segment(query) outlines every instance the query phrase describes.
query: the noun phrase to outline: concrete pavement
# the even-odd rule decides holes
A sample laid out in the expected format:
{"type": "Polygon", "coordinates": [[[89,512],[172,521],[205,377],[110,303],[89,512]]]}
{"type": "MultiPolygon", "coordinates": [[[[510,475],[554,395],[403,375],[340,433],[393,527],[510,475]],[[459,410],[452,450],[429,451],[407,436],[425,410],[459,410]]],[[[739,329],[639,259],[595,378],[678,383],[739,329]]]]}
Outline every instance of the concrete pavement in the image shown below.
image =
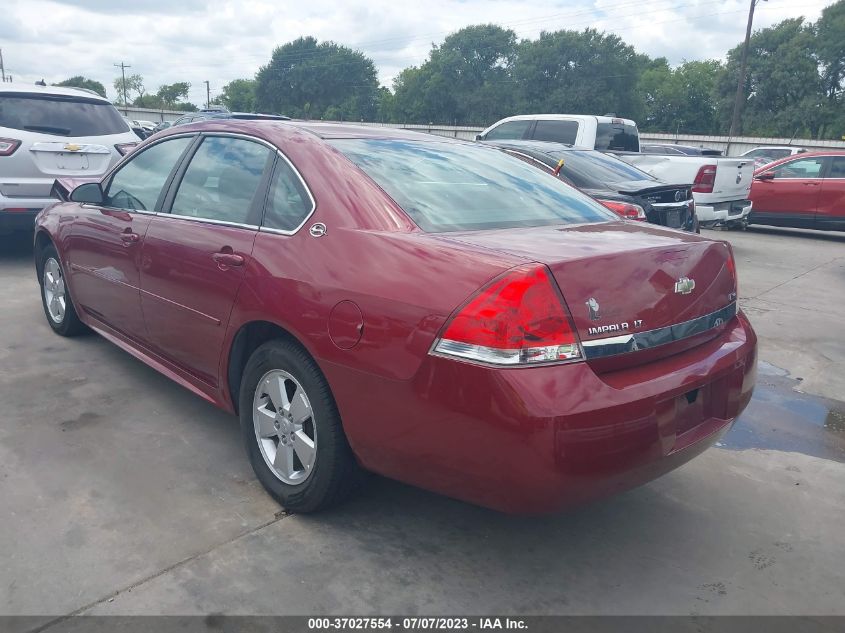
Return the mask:
{"type": "Polygon", "coordinates": [[[731,240],[737,253],[742,301],[761,337],[761,381],[751,405],[724,442],[684,467],[642,488],[566,514],[536,519],[508,517],[375,477],[360,497],[333,512],[314,516],[285,516],[254,479],[239,442],[236,419],[219,412],[95,335],[72,340],[55,336],[44,321],[27,245],[0,240],[0,413],[0,613],[57,617],[72,613],[139,613],[324,614],[328,613],[715,614],[845,614],[845,430],[841,327],[845,298],[845,236],[757,229],[746,232],[709,232],[709,236],[731,240]]]}

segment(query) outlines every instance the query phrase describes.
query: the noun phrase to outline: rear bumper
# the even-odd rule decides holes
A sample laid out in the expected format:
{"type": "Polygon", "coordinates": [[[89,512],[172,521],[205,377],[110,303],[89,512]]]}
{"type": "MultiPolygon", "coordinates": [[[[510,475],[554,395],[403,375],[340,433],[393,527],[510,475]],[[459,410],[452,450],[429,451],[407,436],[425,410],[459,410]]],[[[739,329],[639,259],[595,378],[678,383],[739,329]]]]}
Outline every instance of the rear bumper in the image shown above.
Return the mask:
{"type": "Polygon", "coordinates": [[[749,200],[737,200],[715,203],[700,203],[696,202],[696,213],[702,225],[711,225],[736,221],[744,221],[752,211],[753,202],[749,200]]]}
{"type": "Polygon", "coordinates": [[[378,473],[460,499],[512,513],[546,513],[640,485],[677,467],[703,451],[727,431],[750,400],[756,377],[756,335],[741,312],[719,336],[693,349],[645,365],[598,375],[587,362],[521,369],[496,369],[429,356],[413,380],[395,383],[329,363],[323,365],[337,401],[352,448],[363,466],[378,473]]]}

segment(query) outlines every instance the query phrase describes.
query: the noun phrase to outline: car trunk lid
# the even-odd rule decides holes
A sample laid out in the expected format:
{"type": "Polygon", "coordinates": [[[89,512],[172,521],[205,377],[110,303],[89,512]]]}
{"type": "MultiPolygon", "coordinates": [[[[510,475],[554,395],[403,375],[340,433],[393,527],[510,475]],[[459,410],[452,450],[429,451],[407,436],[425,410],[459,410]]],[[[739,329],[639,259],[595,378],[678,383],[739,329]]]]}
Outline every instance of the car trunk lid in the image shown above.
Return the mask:
{"type": "Polygon", "coordinates": [[[617,222],[564,227],[543,227],[451,234],[449,238],[546,264],[551,271],[564,297],[588,357],[606,366],[605,356],[626,356],[625,364],[632,364],[677,352],[690,345],[688,339],[699,342],[716,335],[716,327],[727,320],[722,312],[736,301],[731,251],[727,243],[704,239],[691,234],[617,222]],[[637,343],[635,335],[655,332],[655,344],[637,343]],[[633,337],[626,347],[604,346],[619,337],[633,337]],[[693,327],[674,327],[686,323],[699,323],[693,327]]]}

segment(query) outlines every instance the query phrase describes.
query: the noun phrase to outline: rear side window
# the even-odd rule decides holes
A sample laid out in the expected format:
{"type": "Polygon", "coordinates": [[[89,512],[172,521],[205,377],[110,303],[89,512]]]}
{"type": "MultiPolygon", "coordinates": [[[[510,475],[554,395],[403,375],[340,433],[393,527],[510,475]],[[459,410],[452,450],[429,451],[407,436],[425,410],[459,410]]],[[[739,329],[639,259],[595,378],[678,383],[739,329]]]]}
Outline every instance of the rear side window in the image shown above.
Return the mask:
{"type": "Polygon", "coordinates": [[[638,152],[639,150],[639,139],[637,126],[623,123],[597,123],[595,149],[602,151],[608,150],[638,152]]]}
{"type": "Polygon", "coordinates": [[[845,156],[838,156],[832,158],[830,173],[828,174],[828,178],[832,178],[845,179],[845,156]]]}
{"type": "Polygon", "coordinates": [[[484,140],[507,140],[522,139],[527,130],[532,123],[530,120],[519,120],[504,123],[490,130],[484,138],[484,140]]]}
{"type": "Polygon", "coordinates": [[[825,157],[816,157],[814,158],[807,158],[789,161],[778,166],[771,170],[774,174],[776,179],[807,179],[820,178],[825,157]]]}
{"type": "Polygon", "coordinates": [[[419,227],[430,232],[558,225],[607,221],[616,216],[589,197],[545,172],[493,148],[476,144],[421,140],[417,141],[389,139],[338,139],[330,142],[360,168],[397,202],[419,227]]]}
{"type": "Polygon", "coordinates": [[[153,211],[164,184],[173,168],[193,139],[188,136],[160,142],[142,151],[130,158],[113,176],[105,194],[106,200],[103,206],[130,210],[153,211]]]}
{"type": "Polygon", "coordinates": [[[194,154],[180,183],[171,210],[171,214],[243,224],[258,225],[257,218],[252,217],[255,208],[254,201],[263,172],[272,154],[271,150],[264,145],[244,139],[228,137],[206,137],[194,154]]]}
{"type": "Polygon", "coordinates": [[[532,137],[537,140],[556,142],[573,145],[576,141],[579,123],[576,121],[548,120],[538,120],[532,137]]]}
{"type": "Polygon", "coordinates": [[[314,208],[312,200],[302,181],[286,161],[278,158],[271,183],[263,225],[268,228],[284,231],[293,231],[301,225],[314,208]]]}
{"type": "Polygon", "coordinates": [[[564,163],[560,173],[578,187],[586,189],[602,189],[616,184],[637,181],[646,181],[659,182],[653,176],[617,158],[592,150],[573,150],[555,154],[554,159],[563,159],[564,163]]]}
{"type": "Polygon", "coordinates": [[[109,103],[92,99],[60,96],[2,93],[0,97],[0,127],[4,127],[53,135],[71,137],[98,136],[124,133],[130,131],[128,126],[114,106],[109,103]]]}

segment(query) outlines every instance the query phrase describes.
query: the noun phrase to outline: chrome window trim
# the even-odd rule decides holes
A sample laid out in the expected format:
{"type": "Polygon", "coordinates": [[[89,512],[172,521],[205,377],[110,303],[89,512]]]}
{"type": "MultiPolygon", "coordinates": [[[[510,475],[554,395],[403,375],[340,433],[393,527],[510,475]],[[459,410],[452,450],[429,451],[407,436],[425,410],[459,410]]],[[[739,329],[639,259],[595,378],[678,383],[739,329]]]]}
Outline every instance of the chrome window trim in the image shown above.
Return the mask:
{"type": "MultiPolygon", "coordinates": [[[[307,183],[302,175],[296,167],[282,151],[276,148],[277,155],[290,167],[294,174],[299,180],[307,194],[311,204],[310,210],[304,217],[300,224],[291,230],[276,229],[271,227],[267,227],[263,225],[267,211],[267,205],[269,202],[269,187],[268,190],[268,199],[264,209],[264,213],[259,231],[260,232],[290,236],[296,234],[308,221],[313,216],[316,211],[317,205],[316,201],[307,183]]],[[[272,181],[268,186],[272,188],[272,181]]]]}
{"type": "Polygon", "coordinates": [[[216,219],[185,215],[162,212],[154,214],[160,217],[171,217],[186,220],[190,220],[210,224],[243,228],[254,230],[258,229],[258,225],[221,220],[216,219]]]}
{"type": "MultiPolygon", "coordinates": [[[[315,212],[317,206],[316,201],[306,181],[299,171],[282,151],[276,146],[268,141],[248,134],[211,130],[197,130],[190,135],[208,137],[233,137],[253,141],[261,144],[272,150],[276,155],[280,157],[288,164],[302,184],[311,202],[311,210],[301,223],[294,230],[288,231],[266,227],[261,225],[247,224],[202,218],[169,213],[157,213],[161,216],[167,216],[199,221],[222,225],[253,229],[263,232],[286,235],[293,235],[303,227],[315,212]]],[[[172,136],[189,135],[185,133],[172,136]]]]}
{"type": "Polygon", "coordinates": [[[586,359],[602,358],[655,348],[671,343],[683,340],[716,328],[732,319],[739,312],[735,301],[725,307],[709,314],[676,324],[652,330],[593,340],[581,340],[586,359]]]}

